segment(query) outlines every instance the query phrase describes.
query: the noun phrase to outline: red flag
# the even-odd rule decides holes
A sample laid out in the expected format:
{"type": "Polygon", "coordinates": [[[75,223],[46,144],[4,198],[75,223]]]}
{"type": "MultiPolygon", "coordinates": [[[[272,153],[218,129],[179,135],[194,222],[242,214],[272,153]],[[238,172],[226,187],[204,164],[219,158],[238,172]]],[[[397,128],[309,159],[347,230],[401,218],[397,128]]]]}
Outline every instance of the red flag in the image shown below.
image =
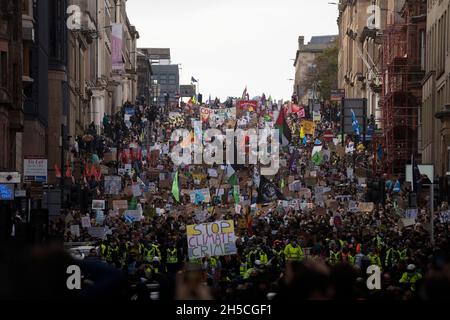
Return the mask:
{"type": "Polygon", "coordinates": [[[284,125],[285,121],[285,108],[284,108],[282,109],[281,109],[277,120],[276,122],[276,126],[280,127],[284,125]]]}
{"type": "Polygon", "coordinates": [[[93,166],[92,164],[91,169],[89,176],[92,176],[97,177],[97,171],[94,164],[93,166]]]}
{"type": "Polygon", "coordinates": [[[61,178],[62,174],[61,176],[61,171],[58,166],[59,165],[55,164],[55,175],[57,178],[61,178]]]}
{"type": "Polygon", "coordinates": [[[85,177],[89,176],[89,172],[90,172],[89,168],[89,164],[85,162],[84,165],[84,172],[83,176],[85,177]]]}
{"type": "Polygon", "coordinates": [[[128,162],[128,158],[127,151],[124,151],[122,154],[122,162],[123,164],[127,164],[128,162]]]}
{"type": "Polygon", "coordinates": [[[130,152],[130,157],[133,162],[134,160],[134,151],[131,147],[130,152]]]}
{"type": "Polygon", "coordinates": [[[67,164],[66,174],[65,172],[65,174],[67,178],[71,178],[72,177],[72,173],[70,164],[67,164]]]}
{"type": "Polygon", "coordinates": [[[97,181],[101,181],[102,175],[100,167],[98,171],[97,169],[96,179],[97,181]]]}
{"type": "Polygon", "coordinates": [[[139,149],[138,154],[138,160],[141,161],[142,161],[142,149],[139,149]]]}
{"type": "Polygon", "coordinates": [[[55,175],[57,178],[61,178],[62,176],[61,171],[58,165],[56,163],[54,167],[55,171],[55,175]]]}

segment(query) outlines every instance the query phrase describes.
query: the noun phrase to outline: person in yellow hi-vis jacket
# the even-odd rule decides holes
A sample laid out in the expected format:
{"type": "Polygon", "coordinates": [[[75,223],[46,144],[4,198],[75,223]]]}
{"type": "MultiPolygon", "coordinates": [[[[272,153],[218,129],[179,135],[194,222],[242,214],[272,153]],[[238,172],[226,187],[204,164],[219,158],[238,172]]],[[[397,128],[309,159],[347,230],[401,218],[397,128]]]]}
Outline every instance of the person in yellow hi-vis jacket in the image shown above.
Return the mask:
{"type": "Polygon", "coordinates": [[[299,261],[303,260],[303,251],[301,247],[297,242],[298,241],[294,240],[292,242],[285,246],[284,253],[286,261],[299,261]]]}

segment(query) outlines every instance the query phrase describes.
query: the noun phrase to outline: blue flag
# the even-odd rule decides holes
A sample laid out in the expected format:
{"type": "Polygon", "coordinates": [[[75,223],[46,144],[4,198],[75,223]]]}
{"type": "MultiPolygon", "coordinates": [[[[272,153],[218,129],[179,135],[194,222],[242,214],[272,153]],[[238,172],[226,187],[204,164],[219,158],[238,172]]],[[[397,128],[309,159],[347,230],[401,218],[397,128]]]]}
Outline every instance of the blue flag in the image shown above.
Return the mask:
{"type": "Polygon", "coordinates": [[[303,145],[306,146],[307,144],[307,140],[306,135],[303,139],[303,145]]]}
{"type": "Polygon", "coordinates": [[[393,191],[393,192],[398,193],[401,191],[401,185],[399,180],[397,180],[394,186],[393,191]]]}
{"type": "Polygon", "coordinates": [[[352,123],[353,129],[356,135],[359,136],[360,136],[360,129],[359,124],[357,120],[356,116],[353,109],[351,110],[352,118],[352,123]]]}
{"type": "Polygon", "coordinates": [[[382,160],[384,152],[383,151],[382,145],[380,144],[377,151],[377,155],[379,160],[382,160]]]}

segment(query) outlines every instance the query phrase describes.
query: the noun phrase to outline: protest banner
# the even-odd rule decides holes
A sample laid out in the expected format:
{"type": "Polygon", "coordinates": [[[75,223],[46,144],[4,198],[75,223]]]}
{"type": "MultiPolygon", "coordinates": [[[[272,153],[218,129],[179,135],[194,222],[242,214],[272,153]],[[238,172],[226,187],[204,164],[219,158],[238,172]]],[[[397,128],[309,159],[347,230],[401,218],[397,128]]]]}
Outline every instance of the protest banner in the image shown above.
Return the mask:
{"type": "Polygon", "coordinates": [[[95,210],[105,210],[105,200],[93,200],[92,203],[92,209],[95,210]]]}
{"type": "Polygon", "coordinates": [[[237,254],[237,249],[235,243],[235,237],[234,224],[233,220],[229,220],[225,221],[217,221],[212,223],[192,225],[188,225],[186,230],[187,234],[188,252],[189,259],[198,259],[206,256],[213,257],[218,256],[233,255],[237,254]]]}

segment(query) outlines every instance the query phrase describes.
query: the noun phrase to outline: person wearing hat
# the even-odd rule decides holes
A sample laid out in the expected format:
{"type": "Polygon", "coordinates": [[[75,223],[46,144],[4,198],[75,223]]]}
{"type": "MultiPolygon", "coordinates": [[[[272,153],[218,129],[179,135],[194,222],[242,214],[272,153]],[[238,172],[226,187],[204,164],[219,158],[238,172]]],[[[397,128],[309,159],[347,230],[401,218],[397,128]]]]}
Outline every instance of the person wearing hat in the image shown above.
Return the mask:
{"type": "Polygon", "coordinates": [[[403,274],[399,282],[402,285],[413,292],[416,291],[416,282],[423,278],[420,272],[416,271],[416,266],[413,264],[411,264],[407,266],[407,271],[403,273],[403,274]]]}

